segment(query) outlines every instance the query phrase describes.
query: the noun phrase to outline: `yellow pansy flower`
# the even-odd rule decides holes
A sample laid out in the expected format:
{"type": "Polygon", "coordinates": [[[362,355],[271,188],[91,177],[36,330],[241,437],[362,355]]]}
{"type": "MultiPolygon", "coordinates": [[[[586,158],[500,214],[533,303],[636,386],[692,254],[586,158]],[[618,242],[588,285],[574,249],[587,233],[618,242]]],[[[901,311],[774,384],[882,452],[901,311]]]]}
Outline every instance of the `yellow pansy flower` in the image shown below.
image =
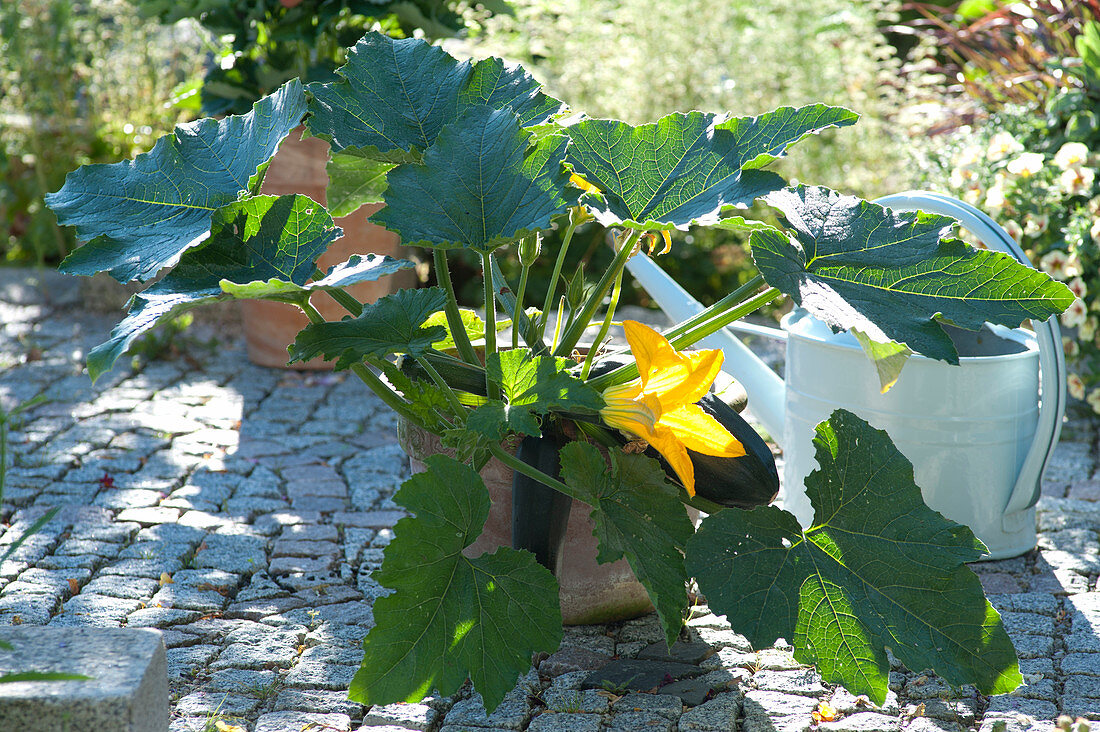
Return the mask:
{"type": "Polygon", "coordinates": [[[687,450],[719,457],[739,457],[745,454],[745,448],[728,430],[696,404],[708,391],[721,368],[723,356],[720,350],[677,352],[663,336],[639,322],[627,320],[623,324],[627,339],[638,366],[640,377],[624,384],[610,387],[602,392],[606,407],[600,413],[605,423],[632,437],[640,438],[656,449],[671,464],[690,496],[695,494],[694,468],[687,450]]]}

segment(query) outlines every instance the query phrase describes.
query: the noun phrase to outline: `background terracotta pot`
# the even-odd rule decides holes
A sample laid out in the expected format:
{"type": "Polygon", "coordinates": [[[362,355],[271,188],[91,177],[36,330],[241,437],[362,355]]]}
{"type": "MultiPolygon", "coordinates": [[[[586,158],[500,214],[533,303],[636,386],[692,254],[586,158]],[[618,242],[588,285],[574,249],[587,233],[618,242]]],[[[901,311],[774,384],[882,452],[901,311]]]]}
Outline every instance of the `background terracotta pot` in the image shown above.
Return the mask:
{"type": "MultiPolygon", "coordinates": [[[[591,624],[634,618],[653,609],[645,588],[636,578],[625,559],[607,564],[599,564],[596,559],[598,543],[593,533],[594,526],[590,518],[591,506],[574,500],[566,531],[558,577],[563,621],[566,625],[591,624]]],[[[493,458],[480,472],[489,492],[491,503],[490,513],[480,537],[463,552],[468,556],[475,557],[503,546],[512,546],[512,470],[493,458]]],[[[419,472],[425,469],[422,459],[436,453],[453,455],[453,451],[444,449],[436,435],[412,426],[401,420],[398,431],[400,444],[410,457],[413,471],[419,472]]]]}
{"type": "MultiPolygon", "coordinates": [[[[332,369],[332,363],[317,359],[287,367],[287,348],[308,321],[298,308],[288,304],[260,301],[242,301],[248,356],[252,362],[263,366],[311,370],[332,369]]],[[[328,143],[318,138],[301,138],[302,128],[296,128],[283,142],[268,168],[261,192],[272,195],[302,193],[322,204],[326,203],[328,143]]],[[[322,271],[347,260],[352,254],[376,253],[399,258],[404,257],[398,236],[382,227],[368,222],[367,217],[381,208],[381,204],[362,207],[353,214],[334,220],[345,232],[317,262],[322,271]]],[[[402,288],[416,286],[416,274],[409,269],[373,282],[359,283],[348,288],[349,292],[362,302],[370,302],[402,288]]],[[[327,320],[338,320],[347,312],[326,295],[316,295],[311,302],[327,320]]]]}

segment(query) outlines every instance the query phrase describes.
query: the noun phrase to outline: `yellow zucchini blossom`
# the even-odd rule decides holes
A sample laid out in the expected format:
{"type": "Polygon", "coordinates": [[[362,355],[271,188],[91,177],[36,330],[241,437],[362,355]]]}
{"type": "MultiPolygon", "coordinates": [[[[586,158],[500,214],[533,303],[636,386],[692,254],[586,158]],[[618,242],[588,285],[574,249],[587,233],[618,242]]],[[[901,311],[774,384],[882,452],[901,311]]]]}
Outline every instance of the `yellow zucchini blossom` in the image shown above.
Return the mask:
{"type": "Polygon", "coordinates": [[[720,350],[677,352],[663,336],[639,322],[626,320],[623,324],[627,339],[638,366],[640,377],[624,384],[610,387],[602,392],[606,407],[600,413],[605,423],[629,436],[642,439],[656,449],[671,464],[690,496],[695,494],[694,469],[687,450],[719,457],[739,457],[745,454],[744,447],[728,430],[696,404],[708,391],[721,368],[723,356],[720,350]]]}

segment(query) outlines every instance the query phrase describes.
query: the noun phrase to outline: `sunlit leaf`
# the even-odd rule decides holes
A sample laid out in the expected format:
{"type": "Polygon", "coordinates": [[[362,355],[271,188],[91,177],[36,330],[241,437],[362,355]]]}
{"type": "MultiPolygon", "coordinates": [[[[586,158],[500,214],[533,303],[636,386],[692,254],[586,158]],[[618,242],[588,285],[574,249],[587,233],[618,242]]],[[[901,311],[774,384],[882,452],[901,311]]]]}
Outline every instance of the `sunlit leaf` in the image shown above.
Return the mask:
{"type": "Polygon", "coordinates": [[[885,394],[892,388],[912,353],[911,349],[904,345],[891,341],[880,343],[872,340],[865,334],[858,330],[852,330],[853,334],[856,338],[864,352],[874,365],[880,382],[881,393],[885,394]]]}
{"type": "Polygon", "coordinates": [[[957,364],[957,350],[937,320],[941,318],[963,328],[978,330],[985,321],[1017,328],[1024,319],[1044,320],[1068,307],[1075,298],[1069,288],[1046,275],[1019,263],[1004,253],[974,249],[956,239],[946,238],[954,221],[947,217],[919,212],[896,212],[875,204],[818,187],[799,186],[768,195],[767,202],[782,211],[793,237],[773,229],[753,231],[750,238],[752,255],[765,279],[834,330],[857,329],[876,342],[896,341],[923,355],[957,364]]]}
{"type": "Polygon", "coordinates": [[[331,214],[335,217],[341,217],[349,215],[364,205],[381,203],[387,186],[386,174],[393,168],[395,164],[375,160],[363,155],[355,148],[349,148],[339,152],[333,153],[326,167],[329,182],[326,191],[326,200],[331,214]]]}
{"type": "Polygon", "coordinates": [[[526,347],[490,354],[486,361],[486,370],[489,378],[500,386],[504,396],[504,401],[492,400],[472,413],[466,426],[492,439],[502,439],[507,431],[536,436],[541,434],[535,415],[544,416],[552,410],[593,414],[604,406],[604,401],[598,392],[567,371],[575,364],[567,359],[534,354],[526,347]]]}
{"type": "Polygon", "coordinates": [[[333,266],[324,278],[302,285],[283,279],[274,278],[241,284],[224,278],[219,284],[223,292],[237,299],[261,299],[294,303],[302,300],[303,296],[312,292],[337,290],[361,282],[374,281],[415,265],[411,261],[394,259],[388,256],[370,253],[365,255],[354,254],[347,261],[333,266]]]}
{"type": "MultiPolygon", "coordinates": [[[[465,331],[472,342],[485,338],[485,323],[473,310],[466,308],[459,308],[459,314],[465,331]]],[[[433,345],[438,350],[447,350],[457,348],[452,334],[445,311],[434,313],[425,323],[426,326],[439,326],[444,328],[444,337],[433,345]]]]}
{"type": "Polygon", "coordinates": [[[756,648],[767,647],[781,637],[794,642],[796,661],[816,665],[825,680],[841,683],[854,694],[865,694],[878,704],[884,703],[890,667],[885,647],[910,669],[932,669],[953,687],[972,683],[984,694],[1008,693],[1022,682],[1015,652],[996,611],[985,600],[980,581],[964,564],[981,557],[985,549],[968,528],[950,521],[925,506],[910,463],[893,445],[888,436],[852,414],[840,409],[818,427],[814,442],[820,467],[806,479],[807,493],[816,511],[813,526],[803,531],[794,516],[772,506],[750,510],[726,509],[707,517],[688,544],[688,566],[715,613],[726,615],[734,630],[745,635],[756,648]]]}
{"type": "Polygon", "coordinates": [[[762,167],[786,154],[787,148],[809,135],[818,133],[830,127],[843,127],[855,124],[859,115],[848,109],[818,103],[799,107],[782,107],[755,117],[745,117],[735,118],[716,124],[717,128],[729,131],[736,137],[744,159],[742,167],[746,169],[762,167]]]}
{"type": "Polygon", "coordinates": [[[414,355],[422,354],[444,335],[444,330],[439,326],[423,327],[428,316],[444,307],[446,297],[442,289],[434,287],[412,290],[400,290],[365,306],[360,316],[342,321],[311,324],[301,331],[290,348],[291,362],[304,361],[320,356],[327,360],[338,359],[334,368],[343,369],[360,362],[367,357],[382,357],[393,354],[406,353],[414,355]]]}
{"type": "Polygon", "coordinates": [[[84,675],[61,672],[18,672],[16,673],[0,674],[0,683],[32,682],[51,681],[80,681],[91,680],[94,678],[84,675]]]}
{"type": "Polygon", "coordinates": [[[827,127],[851,124],[857,116],[848,110],[818,104],[800,108],[784,107],[760,116],[728,119],[698,112],[668,115],[655,123],[635,127],[615,120],[588,119],[566,128],[573,142],[567,157],[578,173],[602,192],[602,199],[585,201],[604,226],[622,225],[644,229],[685,229],[691,224],[711,225],[719,221],[723,209],[748,206],[758,197],[786,185],[778,175],[756,169],[785,154],[787,147],[807,135],[827,127]]]}
{"type": "MultiPolygon", "coordinates": [[[[248,283],[258,279],[273,279],[276,285],[258,283],[260,289],[302,286],[315,270],[315,261],[340,234],[326,210],[305,195],[259,196],[232,203],[216,211],[211,222],[211,236],[199,246],[184,253],[176,267],[161,280],[133,298],[128,314],[112,332],[109,340],[89,352],[87,362],[89,372],[93,379],[110,369],[136,338],[165,320],[197,306],[233,296],[223,290],[222,282],[248,283]]],[[[242,297],[263,296],[265,292],[251,292],[245,288],[234,296],[242,297]]]]}
{"type": "Polygon", "coordinates": [[[494,710],[522,673],[530,668],[532,653],[556,651],[562,636],[557,584],[550,572],[537,564],[531,554],[504,547],[471,560],[462,553],[480,534],[491,508],[488,493],[476,471],[451,458],[436,454],[425,459],[428,470],[405,481],[392,500],[416,515],[397,522],[394,538],[386,548],[382,568],[372,575],[376,582],[395,592],[374,602],[373,611],[376,624],[364,640],[365,657],[351,684],[350,699],[367,705],[419,700],[436,689],[443,697],[456,693],[469,676],[489,711],[494,710]]]}
{"type": "Polygon", "coordinates": [[[307,123],[311,133],[330,141],[334,152],[357,147],[357,154],[392,163],[418,161],[445,125],[453,122],[472,107],[487,105],[495,109],[510,109],[518,115],[523,126],[542,124],[562,109],[562,104],[542,93],[540,85],[520,67],[491,58],[476,62],[458,61],[440,48],[418,39],[392,39],[381,33],[368,33],[349,51],[347,64],[336,71],[340,81],[308,84],[310,117],[307,123]]]}
{"type": "Polygon", "coordinates": [[[61,225],[74,225],[78,238],[89,242],[71,253],[59,268],[66,273],[88,275],[107,270],[118,281],[147,280],[164,267],[175,263],[184,251],[200,243],[209,233],[214,212],[254,186],[258,174],[274,154],[281,140],[300,122],[306,110],[302,86],[295,80],[256,102],[251,113],[217,120],[205,119],[178,126],[173,133],[160,138],[150,152],[136,156],[135,160],[106,165],[87,165],[69,174],[62,189],[45,197],[61,225]]]}
{"type": "Polygon", "coordinates": [[[445,127],[425,154],[423,165],[408,164],[389,172],[384,208],[370,219],[399,234],[405,244],[421,244],[442,248],[468,248],[485,253],[534,231],[548,228],[553,218],[566,212],[577,201],[580,191],[568,185],[569,172],[562,165],[568,138],[558,135],[532,141],[513,112],[484,106],[473,107],[453,124],[445,127]]]}

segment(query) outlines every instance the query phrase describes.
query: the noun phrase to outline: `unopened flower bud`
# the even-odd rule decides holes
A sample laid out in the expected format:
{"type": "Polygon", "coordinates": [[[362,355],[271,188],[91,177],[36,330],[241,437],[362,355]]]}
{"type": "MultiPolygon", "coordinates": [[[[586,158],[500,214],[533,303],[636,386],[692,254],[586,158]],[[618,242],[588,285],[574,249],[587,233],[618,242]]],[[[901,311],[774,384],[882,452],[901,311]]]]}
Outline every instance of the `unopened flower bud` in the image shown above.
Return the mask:
{"type": "Polygon", "coordinates": [[[519,242],[518,251],[519,260],[522,266],[528,267],[532,266],[537,259],[541,252],[541,235],[537,232],[524,238],[519,242]]]}

